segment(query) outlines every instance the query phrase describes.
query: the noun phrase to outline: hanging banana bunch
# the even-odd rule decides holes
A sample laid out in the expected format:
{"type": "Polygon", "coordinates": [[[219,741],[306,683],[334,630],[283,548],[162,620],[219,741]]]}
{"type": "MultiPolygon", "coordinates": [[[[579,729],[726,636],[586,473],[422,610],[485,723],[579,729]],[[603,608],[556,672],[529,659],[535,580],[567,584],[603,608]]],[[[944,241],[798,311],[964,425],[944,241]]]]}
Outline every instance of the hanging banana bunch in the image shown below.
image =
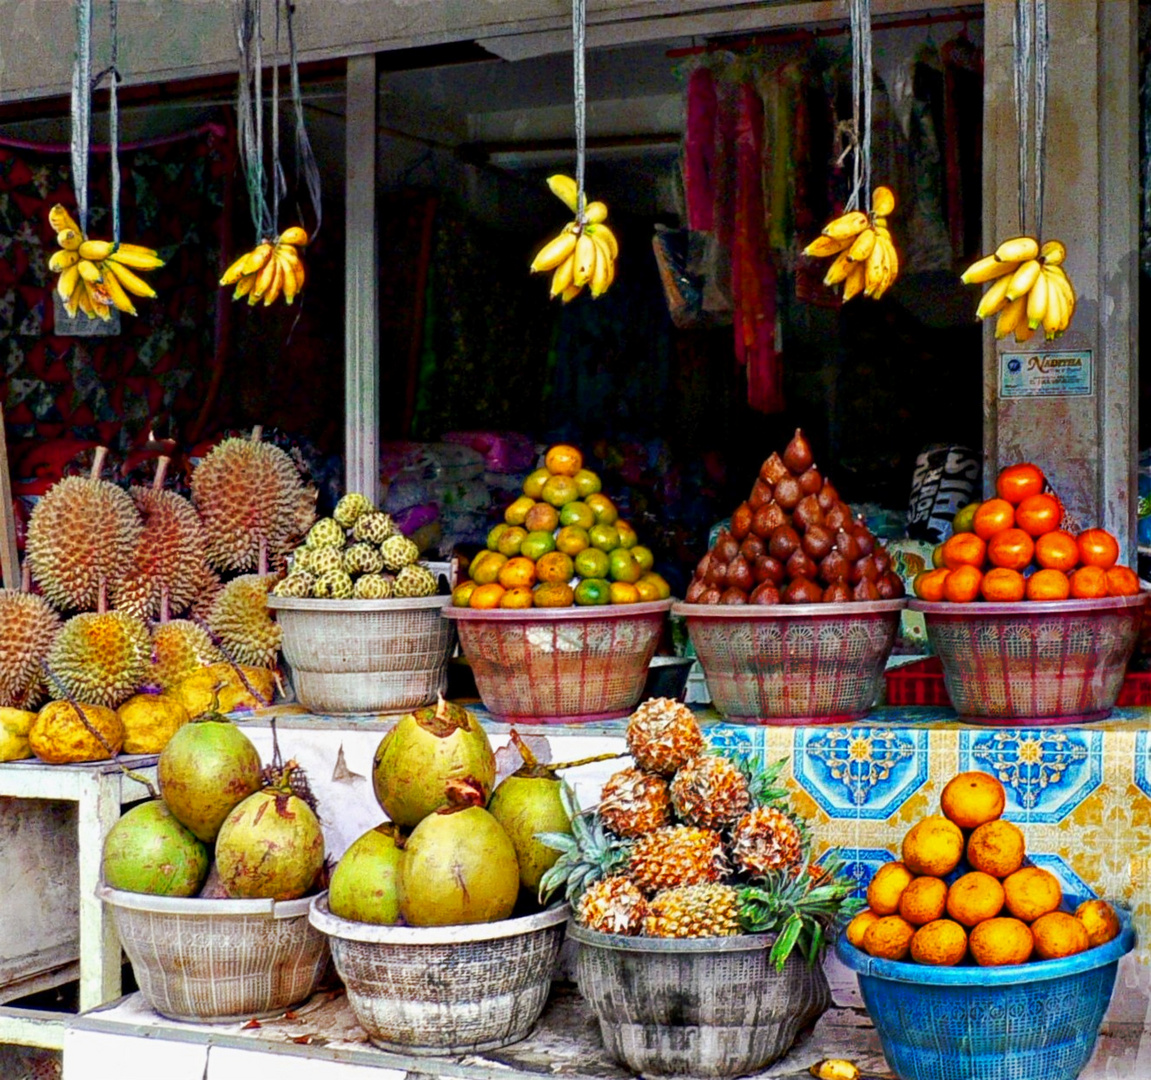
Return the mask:
{"type": "Polygon", "coordinates": [[[154,249],[132,244],[87,239],[79,225],[62,205],[56,203],[49,212],[49,221],[60,247],[49,259],[49,270],[59,274],[56,288],[71,318],[81,310],[87,317],[110,321],[112,306],[128,314],[137,315],[131,297],[155,298],[155,290],[134,271],[155,269],[164,266],[154,249]]]}
{"type": "Polygon", "coordinates": [[[550,297],[559,297],[566,303],[575,298],[587,287],[593,299],[602,295],[615,279],[615,264],[619,248],[614,234],[606,224],[609,209],[602,201],[586,203],[582,223],[578,214],[578,186],[573,178],[558,173],[547,180],[550,190],[578,217],[570,223],[537,254],[530,267],[532,272],[552,272],[550,297]]]}
{"type": "Polygon", "coordinates": [[[249,305],[254,306],[262,300],[265,306],[270,306],[281,294],[286,304],[291,305],[303,286],[305,279],[305,266],[299,250],[308,243],[307,233],[300,226],[291,226],[274,240],[264,241],[232,263],[220,279],[220,286],[236,285],[233,295],[234,301],[247,297],[249,305]]]}
{"type": "Polygon", "coordinates": [[[989,256],[979,259],[964,272],[961,279],[966,285],[993,282],[981,299],[976,314],[981,320],[997,314],[995,337],[1001,339],[1014,332],[1016,342],[1025,342],[1041,327],[1048,341],[1063,335],[1073,317],[1077,296],[1063,265],[1067,248],[1058,240],[1049,240],[1041,246],[1033,237],[1023,236],[1005,241],[989,256]]]}
{"type": "Polygon", "coordinates": [[[832,286],[842,283],[844,303],[859,294],[878,299],[889,289],[899,273],[899,260],[887,223],[888,216],[894,211],[895,201],[893,191],[881,185],[873,192],[871,214],[856,210],[845,213],[828,224],[820,235],[803,250],[805,255],[816,257],[835,256],[824,279],[825,285],[832,286]]]}

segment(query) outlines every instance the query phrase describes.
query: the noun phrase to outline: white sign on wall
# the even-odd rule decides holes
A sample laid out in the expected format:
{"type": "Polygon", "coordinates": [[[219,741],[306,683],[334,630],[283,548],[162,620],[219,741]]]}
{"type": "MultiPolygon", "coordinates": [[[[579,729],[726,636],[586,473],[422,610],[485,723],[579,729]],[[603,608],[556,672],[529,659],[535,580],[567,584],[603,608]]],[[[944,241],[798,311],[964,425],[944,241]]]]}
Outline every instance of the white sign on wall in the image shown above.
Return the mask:
{"type": "Polygon", "coordinates": [[[1093,366],[1091,350],[1000,354],[999,397],[1007,398],[1092,396],[1093,392],[1093,366]]]}

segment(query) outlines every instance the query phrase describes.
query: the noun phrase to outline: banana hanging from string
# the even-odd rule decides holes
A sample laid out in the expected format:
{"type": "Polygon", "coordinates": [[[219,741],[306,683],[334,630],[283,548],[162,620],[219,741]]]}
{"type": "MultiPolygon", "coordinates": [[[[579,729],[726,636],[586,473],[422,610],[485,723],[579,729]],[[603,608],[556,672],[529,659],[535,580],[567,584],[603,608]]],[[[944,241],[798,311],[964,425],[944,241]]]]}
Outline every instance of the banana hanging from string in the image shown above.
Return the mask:
{"type": "MultiPolygon", "coordinates": [[[[608,208],[602,201],[586,202],[583,225],[578,219],[570,223],[540,250],[530,266],[531,272],[552,272],[550,295],[553,299],[558,296],[567,304],[587,287],[593,299],[603,294],[615,279],[615,266],[619,250],[615,235],[606,224],[608,208]]],[[[549,189],[574,213],[578,213],[578,187],[573,178],[558,173],[548,178],[549,189]]]]}
{"type": "Polygon", "coordinates": [[[305,283],[305,266],[298,250],[307,244],[309,238],[305,230],[297,225],[284,230],[275,240],[265,240],[237,259],[229,266],[220,279],[220,286],[236,285],[232,299],[247,298],[249,305],[254,306],[262,300],[266,308],[282,295],[286,304],[292,304],[305,283]]]}
{"type": "Polygon", "coordinates": [[[1026,342],[1036,330],[1042,329],[1047,340],[1053,340],[1065,332],[1074,314],[1077,296],[1062,265],[1066,257],[1066,247],[1058,240],[1049,240],[1041,246],[1035,238],[1022,236],[1005,241],[994,252],[971,265],[960,278],[966,284],[992,283],[981,299],[976,314],[981,319],[997,315],[995,337],[1001,339],[1013,333],[1017,342],[1026,342]]]}
{"type": "Polygon", "coordinates": [[[81,310],[87,317],[109,321],[113,307],[132,315],[137,314],[131,296],[153,298],[157,295],[150,285],[133,271],[161,268],[164,264],[155,250],[138,245],[87,239],[76,222],[62,205],[56,203],[49,212],[49,223],[56,232],[59,248],[49,259],[49,271],[59,274],[57,290],[69,315],[73,317],[81,310]]]}
{"type": "Polygon", "coordinates": [[[834,257],[824,281],[829,287],[842,283],[844,303],[861,293],[877,300],[889,289],[899,273],[899,259],[886,223],[895,206],[894,193],[884,185],[873,190],[871,215],[857,210],[846,213],[830,222],[819,236],[804,249],[804,255],[816,257],[834,257]]]}

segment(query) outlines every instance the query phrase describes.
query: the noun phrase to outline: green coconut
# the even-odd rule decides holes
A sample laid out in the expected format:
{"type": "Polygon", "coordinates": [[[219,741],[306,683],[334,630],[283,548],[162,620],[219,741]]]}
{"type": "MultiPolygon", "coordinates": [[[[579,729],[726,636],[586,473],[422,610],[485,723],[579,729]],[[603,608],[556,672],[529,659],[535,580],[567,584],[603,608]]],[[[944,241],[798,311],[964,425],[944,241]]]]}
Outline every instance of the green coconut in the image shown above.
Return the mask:
{"type": "Polygon", "coordinates": [[[385,822],[363,834],[345,851],[331,877],[328,902],[332,915],[352,921],[379,924],[395,924],[400,920],[397,892],[397,879],[402,850],[396,843],[396,826],[385,822]]]}
{"type": "Polygon", "coordinates": [[[398,891],[400,915],[409,926],[432,926],[494,922],[511,916],[519,892],[520,876],[514,845],[498,821],[479,804],[484,796],[480,788],[464,783],[450,782],[449,804],[421,820],[407,840],[399,864],[398,891]]]}
{"type": "Polygon", "coordinates": [[[403,716],[381,741],[373,760],[373,787],[380,805],[391,820],[404,828],[414,827],[430,814],[448,804],[446,793],[449,782],[466,781],[482,790],[484,804],[491,795],[496,773],[495,757],[486,733],[468,710],[440,699],[437,705],[422,708],[403,716]]]}
{"type": "Polygon", "coordinates": [[[106,836],[103,852],[103,874],[105,883],[112,888],[129,892],[178,897],[196,896],[208,874],[210,859],[207,847],[176,819],[164,802],[153,800],[133,807],[116,822],[106,836]]]}

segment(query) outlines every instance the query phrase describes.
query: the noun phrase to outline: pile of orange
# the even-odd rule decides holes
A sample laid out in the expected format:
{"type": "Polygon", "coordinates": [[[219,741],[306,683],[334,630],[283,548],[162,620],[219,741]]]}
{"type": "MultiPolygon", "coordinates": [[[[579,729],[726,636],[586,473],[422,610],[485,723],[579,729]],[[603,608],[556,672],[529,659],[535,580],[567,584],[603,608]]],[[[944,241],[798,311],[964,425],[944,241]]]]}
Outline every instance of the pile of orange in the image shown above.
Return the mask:
{"type": "Polygon", "coordinates": [[[1007,797],[999,779],[981,772],[965,772],[949,780],[940,797],[941,814],[925,818],[912,827],[903,839],[902,861],[887,863],[878,870],[867,888],[868,905],[844,930],[851,944],[878,958],[950,967],[969,960],[980,966],[999,966],[1069,957],[1110,941],[1120,933],[1119,917],[1104,900],[1083,901],[1073,913],[1063,909],[1063,892],[1056,876],[1037,866],[1027,865],[1024,837],[1019,827],[1001,818],[1007,797]]]}
{"type": "Polygon", "coordinates": [[[995,602],[1054,601],[1136,595],[1140,590],[1139,578],[1129,567],[1118,565],[1119,546],[1115,537],[1102,528],[1089,528],[1075,535],[1061,528],[1064,513],[1062,503],[1049,489],[1042,471],[1035,464],[1025,463],[1005,467],[997,478],[997,497],[963,508],[955,517],[953,535],[935,550],[935,567],[916,576],[914,591],[921,600],[964,603],[982,599],[995,602]]]}
{"type": "Polygon", "coordinates": [[[664,578],[653,570],[654,557],[629,523],[620,519],[616,505],[602,493],[600,476],[583,466],[583,456],[577,448],[561,444],[548,449],[542,466],[525,478],[523,493],[506,508],[503,522],[489,532],[485,550],[470,561],[467,579],[453,590],[453,605],[475,609],[551,607],[578,605],[624,604],[668,599],[672,590],[664,578]]]}

